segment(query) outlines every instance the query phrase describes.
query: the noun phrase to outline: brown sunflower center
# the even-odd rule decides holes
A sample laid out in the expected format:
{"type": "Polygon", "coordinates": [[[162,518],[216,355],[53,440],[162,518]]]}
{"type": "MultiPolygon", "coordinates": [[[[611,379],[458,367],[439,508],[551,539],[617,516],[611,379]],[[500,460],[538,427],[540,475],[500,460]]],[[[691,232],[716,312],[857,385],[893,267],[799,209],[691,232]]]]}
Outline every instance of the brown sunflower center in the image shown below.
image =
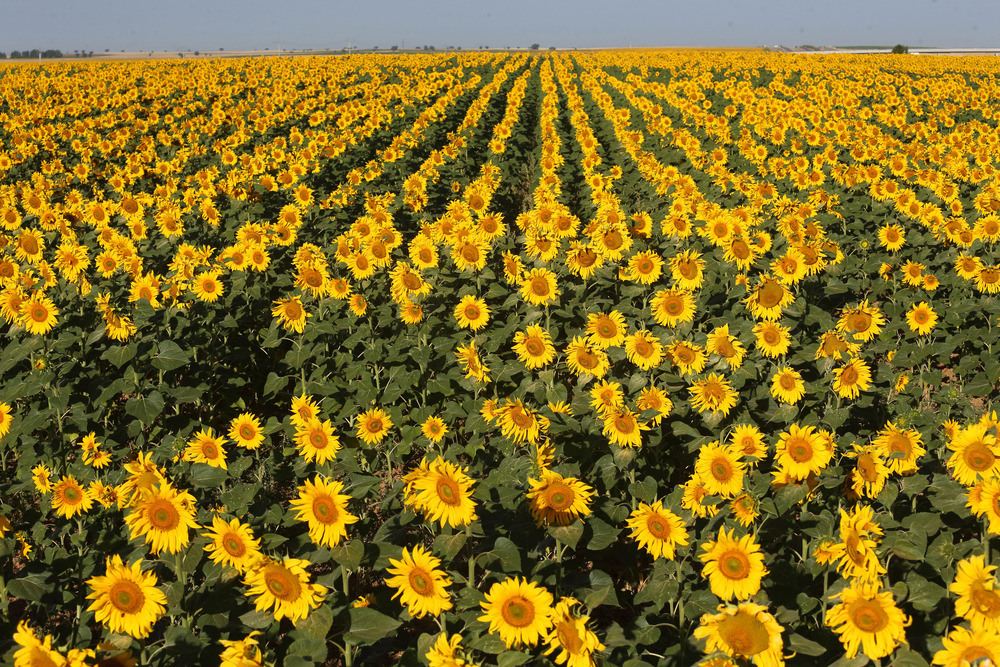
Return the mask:
{"type": "Polygon", "coordinates": [[[535,614],[534,605],[528,600],[521,595],[516,595],[506,600],[505,600],[501,608],[501,616],[506,623],[517,628],[529,627],[533,621],[535,614]]]}
{"type": "Polygon", "coordinates": [[[172,530],[178,526],[180,522],[180,518],[178,510],[170,501],[163,499],[158,499],[152,503],[148,511],[148,518],[149,522],[154,529],[162,531],[168,531],[172,530]]]}
{"type": "Polygon", "coordinates": [[[273,565],[265,569],[264,578],[265,587],[277,599],[287,602],[293,602],[299,599],[301,594],[301,584],[297,577],[283,566],[279,565],[273,565]]]}
{"type": "Polygon", "coordinates": [[[566,511],[571,507],[574,501],[575,495],[572,489],[567,485],[561,482],[555,482],[546,489],[545,496],[546,503],[549,508],[556,511],[566,511]]]}
{"type": "Polygon", "coordinates": [[[433,595],[434,591],[433,580],[429,573],[423,569],[415,566],[410,572],[408,576],[410,587],[414,592],[421,596],[425,597],[433,595]]]}
{"type": "Polygon", "coordinates": [[[729,550],[722,554],[719,559],[719,571],[730,580],[742,580],[749,576],[751,569],[751,565],[748,557],[742,550],[729,550]]]}
{"type": "Polygon", "coordinates": [[[719,625],[719,633],[724,642],[731,648],[734,653],[745,656],[751,656],[766,651],[770,644],[766,627],[754,617],[739,611],[737,614],[722,621],[719,625]]]}
{"type": "Polygon", "coordinates": [[[860,631],[867,633],[876,633],[882,630],[889,624],[889,620],[888,616],[880,604],[875,600],[860,600],[850,605],[849,615],[853,623],[860,631]]]}
{"type": "Polygon", "coordinates": [[[671,532],[669,523],[662,517],[653,513],[647,520],[647,529],[654,537],[660,540],[664,540],[668,538],[671,532]]]}
{"type": "Polygon", "coordinates": [[[437,493],[439,500],[445,504],[452,506],[457,506],[461,500],[459,485],[453,480],[445,476],[440,476],[437,481],[436,486],[437,493]]]}
{"type": "Polygon", "coordinates": [[[963,453],[963,458],[967,466],[976,472],[982,472],[992,467],[996,459],[995,455],[989,447],[984,443],[980,441],[970,444],[963,453]]]}
{"type": "Polygon", "coordinates": [[[713,461],[710,468],[713,476],[718,482],[727,482],[732,478],[734,471],[730,462],[726,458],[719,457],[713,461]]]}
{"type": "Polygon", "coordinates": [[[804,438],[794,438],[789,441],[786,447],[789,455],[796,463],[805,463],[810,461],[813,457],[814,451],[811,443],[804,438]]]}
{"type": "Polygon", "coordinates": [[[255,438],[256,434],[256,430],[252,425],[248,424],[242,424],[239,428],[238,432],[240,437],[244,440],[251,440],[255,438]]]}
{"type": "Polygon", "coordinates": [[[120,613],[131,616],[139,613],[143,607],[144,601],[144,596],[140,587],[135,582],[124,580],[119,580],[114,583],[109,592],[109,599],[113,607],[120,613]]]}
{"type": "Polygon", "coordinates": [[[339,517],[339,511],[332,497],[324,495],[314,498],[312,505],[313,514],[320,523],[327,524],[332,524],[337,522],[339,517]]]}
{"type": "Polygon", "coordinates": [[[571,655],[578,655],[583,647],[583,641],[576,629],[575,623],[571,620],[566,620],[557,624],[556,629],[557,636],[560,646],[571,655]]]}

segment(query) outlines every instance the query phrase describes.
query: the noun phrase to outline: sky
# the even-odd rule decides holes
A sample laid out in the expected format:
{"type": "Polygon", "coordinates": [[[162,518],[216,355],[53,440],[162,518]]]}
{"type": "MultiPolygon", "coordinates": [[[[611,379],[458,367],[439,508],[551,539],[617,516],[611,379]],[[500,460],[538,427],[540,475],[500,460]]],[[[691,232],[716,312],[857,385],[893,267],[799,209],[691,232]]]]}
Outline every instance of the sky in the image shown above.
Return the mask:
{"type": "Polygon", "coordinates": [[[658,46],[891,45],[985,48],[1000,46],[1000,2],[993,0],[502,0],[490,3],[479,0],[153,0],[0,0],[0,51],[59,49],[63,51],[204,51],[256,49],[325,49],[386,47],[526,47],[534,43],[561,48],[654,47],[658,46]]]}

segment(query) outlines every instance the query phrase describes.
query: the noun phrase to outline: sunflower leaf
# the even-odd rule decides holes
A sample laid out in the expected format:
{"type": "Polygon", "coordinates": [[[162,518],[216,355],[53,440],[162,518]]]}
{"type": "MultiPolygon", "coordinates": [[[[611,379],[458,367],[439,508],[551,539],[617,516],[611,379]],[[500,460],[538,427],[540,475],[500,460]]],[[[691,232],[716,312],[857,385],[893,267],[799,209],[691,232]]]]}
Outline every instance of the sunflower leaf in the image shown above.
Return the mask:
{"type": "Polygon", "coordinates": [[[344,639],[355,645],[369,645],[388,635],[401,625],[400,621],[367,607],[350,608],[350,630],[344,635],[344,639]]]}

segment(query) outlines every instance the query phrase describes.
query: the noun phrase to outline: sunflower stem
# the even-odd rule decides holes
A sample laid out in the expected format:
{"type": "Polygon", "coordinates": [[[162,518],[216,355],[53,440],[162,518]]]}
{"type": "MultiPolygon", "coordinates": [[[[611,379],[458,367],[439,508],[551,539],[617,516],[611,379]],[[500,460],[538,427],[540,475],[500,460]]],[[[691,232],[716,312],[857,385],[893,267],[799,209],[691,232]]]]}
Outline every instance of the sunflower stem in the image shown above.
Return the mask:
{"type": "Polygon", "coordinates": [[[467,581],[470,587],[475,587],[475,567],[476,555],[472,546],[472,537],[471,522],[466,525],[466,541],[469,546],[468,574],[467,581]]]}
{"type": "MultiPolygon", "coordinates": [[[[345,665],[348,667],[352,667],[353,661],[353,652],[351,643],[347,640],[345,635],[343,651],[344,653],[345,665]]],[[[342,566],[342,585],[345,598],[348,602],[350,601],[349,584],[349,580],[350,572],[347,568],[342,566]]]]}

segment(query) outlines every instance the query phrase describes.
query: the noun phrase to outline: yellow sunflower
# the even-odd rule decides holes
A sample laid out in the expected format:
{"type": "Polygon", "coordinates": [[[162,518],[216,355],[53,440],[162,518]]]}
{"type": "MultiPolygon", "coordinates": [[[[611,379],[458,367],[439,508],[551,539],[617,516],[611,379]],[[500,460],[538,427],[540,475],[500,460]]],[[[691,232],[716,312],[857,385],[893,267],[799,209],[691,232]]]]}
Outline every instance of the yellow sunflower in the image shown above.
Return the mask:
{"type": "Polygon", "coordinates": [[[686,290],[664,289],[656,293],[650,303],[651,311],[656,322],[662,326],[675,327],[680,324],[692,321],[696,312],[695,300],[692,293],[686,290]]]}
{"type": "Polygon", "coordinates": [[[632,512],[626,524],[631,530],[631,537],[654,558],[674,559],[677,547],[688,545],[688,532],[683,521],[678,515],[662,506],[662,501],[657,501],[651,505],[640,503],[638,508],[632,512]]]}
{"type": "Polygon", "coordinates": [[[867,342],[880,333],[886,321],[878,308],[869,304],[867,299],[856,307],[846,309],[838,320],[837,329],[846,334],[851,334],[856,339],[867,342]]]}
{"type": "Polygon", "coordinates": [[[35,632],[26,621],[19,621],[12,639],[19,648],[13,653],[14,667],[56,667],[67,664],[67,658],[52,647],[53,636],[45,635],[43,639],[39,639],[35,632]]]}
{"type": "Polygon", "coordinates": [[[934,654],[932,664],[947,667],[965,667],[977,662],[981,665],[996,664],[1000,661],[1000,636],[997,632],[980,629],[972,630],[960,626],[953,629],[946,637],[942,638],[943,649],[934,654]]]}
{"type": "Polygon", "coordinates": [[[536,410],[528,407],[519,399],[507,399],[504,404],[495,410],[499,421],[502,435],[509,438],[516,443],[528,442],[533,443],[537,441],[541,434],[542,422],[536,410]]]}
{"type": "Polygon", "coordinates": [[[20,323],[30,334],[42,335],[46,334],[56,325],[59,312],[52,301],[42,293],[34,293],[31,297],[22,302],[20,309],[20,323]]]}
{"type": "Polygon", "coordinates": [[[437,616],[453,607],[450,595],[445,589],[453,583],[447,574],[438,569],[442,562],[418,544],[411,552],[404,548],[400,560],[389,558],[390,566],[386,571],[394,576],[385,580],[389,587],[396,589],[392,599],[399,597],[412,617],[421,618],[427,614],[437,616]]]}
{"type": "Polygon", "coordinates": [[[729,324],[726,324],[721,327],[718,327],[707,336],[706,348],[708,353],[713,354],[717,354],[726,359],[730,369],[738,369],[741,367],[746,354],[746,350],[737,338],[731,335],[729,329],[729,324]]]}
{"type": "Polygon", "coordinates": [[[528,271],[520,280],[520,292],[523,299],[533,305],[547,305],[555,302],[560,294],[557,284],[556,275],[550,270],[543,268],[538,268],[528,271]]]}
{"type": "Polygon", "coordinates": [[[788,352],[791,341],[790,332],[788,328],[781,325],[776,322],[765,321],[757,324],[753,329],[756,339],[756,345],[762,354],[768,357],[777,357],[788,352]]]}
{"type": "Polygon", "coordinates": [[[614,406],[604,411],[602,417],[603,423],[602,432],[609,440],[611,444],[624,447],[640,447],[642,443],[641,438],[641,432],[649,428],[646,424],[639,421],[637,414],[630,410],[621,406],[614,406]]]}
{"type": "Polygon", "coordinates": [[[454,311],[454,315],[460,327],[477,331],[487,325],[489,320],[490,311],[486,304],[483,300],[471,295],[465,295],[460,301],[454,311]]]}
{"type": "Polygon", "coordinates": [[[228,522],[216,515],[212,516],[212,526],[207,533],[202,534],[211,541],[204,547],[212,561],[233,567],[242,574],[248,571],[261,556],[259,540],[254,538],[251,528],[235,518],[228,522]]]}
{"type": "Polygon", "coordinates": [[[300,297],[295,296],[274,301],[274,307],[272,310],[272,315],[277,318],[284,329],[300,333],[304,330],[307,318],[312,316],[305,309],[301,302],[300,297]]]}
{"type": "Polygon", "coordinates": [[[805,385],[800,374],[792,368],[786,367],[782,367],[772,376],[771,391],[771,395],[780,402],[793,405],[803,398],[805,394],[805,385]]]}
{"type": "Polygon", "coordinates": [[[260,632],[254,631],[242,640],[230,640],[220,639],[224,649],[220,656],[220,667],[264,667],[264,657],[259,647],[256,637],[260,632]]]}
{"type": "Polygon", "coordinates": [[[265,438],[261,426],[260,421],[256,416],[249,412],[244,412],[230,422],[230,427],[228,432],[229,438],[235,442],[236,444],[249,450],[257,450],[265,438]]]}
{"type": "Polygon", "coordinates": [[[649,331],[644,329],[625,337],[625,349],[628,360],[642,370],[647,370],[659,366],[664,359],[663,348],[660,339],[649,331]]]}
{"type": "Polygon", "coordinates": [[[433,443],[438,443],[448,434],[448,427],[440,417],[432,415],[425,420],[421,426],[421,431],[425,437],[433,443]]]}
{"type": "Polygon", "coordinates": [[[303,394],[302,396],[292,398],[291,411],[291,418],[293,425],[297,428],[304,426],[311,420],[320,417],[320,406],[315,402],[311,396],[303,394]]]}
{"type": "Polygon", "coordinates": [[[551,470],[542,470],[541,475],[542,479],[538,480],[529,477],[530,490],[527,494],[532,515],[538,525],[547,524],[566,525],[580,517],[592,514],[588,504],[595,491],[585,483],[575,478],[563,476],[551,470]]]}
{"type": "Polygon", "coordinates": [[[323,585],[309,583],[309,573],[305,570],[312,564],[308,561],[299,559],[285,559],[281,561],[265,558],[257,561],[256,565],[245,574],[244,580],[247,586],[251,587],[249,594],[256,597],[255,604],[257,611],[261,612],[273,609],[275,619],[279,621],[287,617],[295,624],[300,620],[304,620],[311,610],[319,607],[327,590],[323,585]]]}
{"type": "Polygon", "coordinates": [[[625,339],[627,328],[624,317],[618,310],[613,310],[609,313],[589,313],[586,328],[586,333],[589,343],[603,350],[616,346],[620,346],[625,339]]]}
{"type": "Polygon", "coordinates": [[[938,316],[931,306],[924,301],[914,305],[906,314],[906,319],[910,330],[920,335],[927,335],[932,331],[938,320],[938,316]]]}
{"type": "Polygon", "coordinates": [[[676,288],[686,290],[696,290],[700,288],[704,280],[704,273],[705,261],[701,259],[701,254],[693,250],[686,250],[678,255],[671,258],[669,262],[672,278],[676,288]]]}
{"type": "Polygon", "coordinates": [[[217,270],[205,271],[196,275],[193,281],[192,290],[197,298],[202,301],[211,303],[217,301],[219,297],[223,295],[224,291],[224,287],[220,279],[221,272],[217,270]]]}
{"type": "Polygon", "coordinates": [[[93,601],[87,611],[94,611],[96,620],[106,626],[111,632],[122,633],[141,639],[149,636],[153,626],[165,610],[166,596],[157,586],[158,581],[154,572],[143,572],[141,566],[142,561],[138,560],[126,566],[119,555],[106,559],[106,575],[89,578],[87,584],[92,591],[86,598],[93,601]]]}
{"type": "Polygon", "coordinates": [[[724,377],[711,373],[707,378],[694,381],[690,389],[690,403],[699,413],[708,410],[726,416],[736,404],[739,395],[724,377]]]}
{"type": "Polygon", "coordinates": [[[917,472],[917,460],[926,453],[926,449],[922,446],[922,438],[916,429],[900,429],[892,422],[888,422],[873,440],[873,444],[881,448],[890,474],[897,474],[908,475],[917,472]]]}
{"type": "Polygon", "coordinates": [[[221,436],[214,436],[213,428],[203,429],[196,433],[188,443],[184,453],[185,460],[204,463],[217,468],[227,469],[226,454],[223,445],[225,438],[221,436]]]}
{"type": "Polygon", "coordinates": [[[140,492],[139,500],[125,518],[125,522],[129,526],[132,540],[142,536],[155,554],[163,552],[176,553],[189,543],[189,530],[197,527],[194,518],[195,499],[189,492],[176,490],[168,482],[162,482],[154,487],[140,492]]]}
{"type": "Polygon", "coordinates": [[[764,556],[753,536],[748,534],[738,539],[734,537],[735,529],[728,534],[722,529],[717,540],[703,544],[704,553],[699,558],[706,564],[702,572],[703,578],[708,578],[712,593],[721,599],[728,601],[732,599],[746,600],[755,595],[760,589],[762,578],[769,572],[764,566],[764,556]]]}
{"type": "Polygon", "coordinates": [[[720,445],[718,441],[714,441],[700,448],[695,464],[695,472],[702,480],[709,494],[731,498],[742,491],[746,465],[740,461],[740,455],[737,451],[726,445],[720,445]]]}
{"type": "Polygon", "coordinates": [[[891,591],[883,591],[878,584],[853,580],[850,586],[831,598],[841,600],[827,614],[826,625],[839,635],[848,659],[855,657],[860,649],[870,659],[877,660],[890,655],[901,642],[905,643],[904,629],[909,623],[907,617],[894,603],[891,591]]]}
{"type": "Polygon", "coordinates": [[[304,424],[296,428],[294,438],[299,452],[308,463],[314,461],[319,465],[335,458],[336,454],[341,448],[339,437],[334,434],[330,420],[321,421],[314,417],[304,424]]]}
{"type": "Polygon", "coordinates": [[[672,360],[673,364],[677,366],[682,375],[691,375],[701,373],[704,369],[707,362],[707,356],[704,349],[699,345],[689,342],[681,341],[670,344],[667,348],[672,360]]]}
{"type": "Polygon", "coordinates": [[[543,655],[548,655],[557,650],[561,651],[555,658],[556,665],[565,663],[568,667],[589,667],[594,664],[592,654],[606,649],[595,633],[586,626],[591,618],[575,609],[580,605],[579,601],[571,597],[563,597],[555,606],[552,616],[552,626],[544,640],[549,646],[543,655]]]}
{"type": "Polygon", "coordinates": [[[775,463],[793,479],[802,480],[808,478],[810,474],[818,474],[830,463],[834,452],[830,442],[822,432],[818,432],[814,426],[807,426],[801,427],[797,424],[792,424],[788,431],[780,434],[775,453],[775,463]]]}
{"type": "Polygon", "coordinates": [[[832,387],[837,394],[843,398],[856,399],[860,395],[860,391],[867,391],[870,387],[872,376],[871,370],[863,360],[855,358],[843,366],[834,369],[835,378],[832,387]]]}
{"type": "Polygon", "coordinates": [[[532,582],[515,577],[494,583],[489,592],[485,594],[486,601],[480,603],[484,613],[478,620],[489,623],[489,631],[498,633],[508,648],[517,648],[536,645],[541,638],[546,635],[552,626],[552,614],[553,596],[547,590],[532,582]]]}
{"type": "Polygon", "coordinates": [[[90,510],[94,501],[88,490],[83,488],[73,476],[63,476],[61,480],[52,486],[52,508],[60,515],[67,519],[90,510]]]}
{"type": "Polygon", "coordinates": [[[983,629],[993,632],[1000,632],[1000,594],[994,574],[997,566],[987,565],[982,554],[958,561],[955,579],[948,589],[957,596],[955,604],[955,614],[969,621],[973,629],[983,629]]]}
{"type": "Polygon", "coordinates": [[[610,363],[608,356],[604,351],[587,343],[586,339],[580,336],[575,336],[565,350],[566,362],[571,372],[578,377],[585,374],[589,374],[598,379],[603,378],[609,369],[610,363]]]}
{"type": "Polygon", "coordinates": [[[762,275],[759,284],[752,288],[748,288],[748,295],[745,302],[753,317],[758,320],[774,321],[779,319],[783,308],[791,304],[794,299],[792,292],[779,281],[769,275],[762,275]]]}
{"type": "Polygon", "coordinates": [[[319,546],[336,547],[347,535],[347,526],[358,521],[357,517],[348,512],[347,505],[351,497],[341,493],[344,487],[341,482],[324,479],[318,475],[312,480],[306,480],[304,485],[298,487],[299,497],[291,501],[291,506],[297,513],[296,520],[307,522],[310,539],[319,546]]]}
{"type": "Polygon", "coordinates": [[[732,657],[750,660],[758,667],[778,667],[784,664],[783,643],[781,638],[782,628],[764,606],[749,602],[743,602],[735,606],[722,606],[719,614],[705,614],[701,617],[699,626],[694,630],[694,638],[706,640],[706,651],[710,653],[720,651],[732,657]]]}
{"type": "Polygon", "coordinates": [[[360,414],[357,419],[356,426],[356,431],[357,437],[364,441],[367,445],[378,444],[382,442],[389,430],[393,425],[391,418],[386,412],[379,408],[374,408],[360,414]]]}
{"type": "Polygon", "coordinates": [[[536,325],[529,325],[525,331],[515,332],[513,348],[517,355],[519,360],[523,362],[528,369],[536,369],[546,366],[555,359],[555,348],[551,341],[549,333],[541,327],[536,325]]]}
{"type": "Polygon", "coordinates": [[[416,471],[407,476],[407,490],[406,505],[415,511],[419,510],[425,514],[433,521],[438,521],[443,527],[446,523],[454,528],[467,525],[477,518],[475,510],[476,505],[472,497],[474,481],[466,474],[466,470],[439,457],[429,463],[423,461],[416,471]]]}

